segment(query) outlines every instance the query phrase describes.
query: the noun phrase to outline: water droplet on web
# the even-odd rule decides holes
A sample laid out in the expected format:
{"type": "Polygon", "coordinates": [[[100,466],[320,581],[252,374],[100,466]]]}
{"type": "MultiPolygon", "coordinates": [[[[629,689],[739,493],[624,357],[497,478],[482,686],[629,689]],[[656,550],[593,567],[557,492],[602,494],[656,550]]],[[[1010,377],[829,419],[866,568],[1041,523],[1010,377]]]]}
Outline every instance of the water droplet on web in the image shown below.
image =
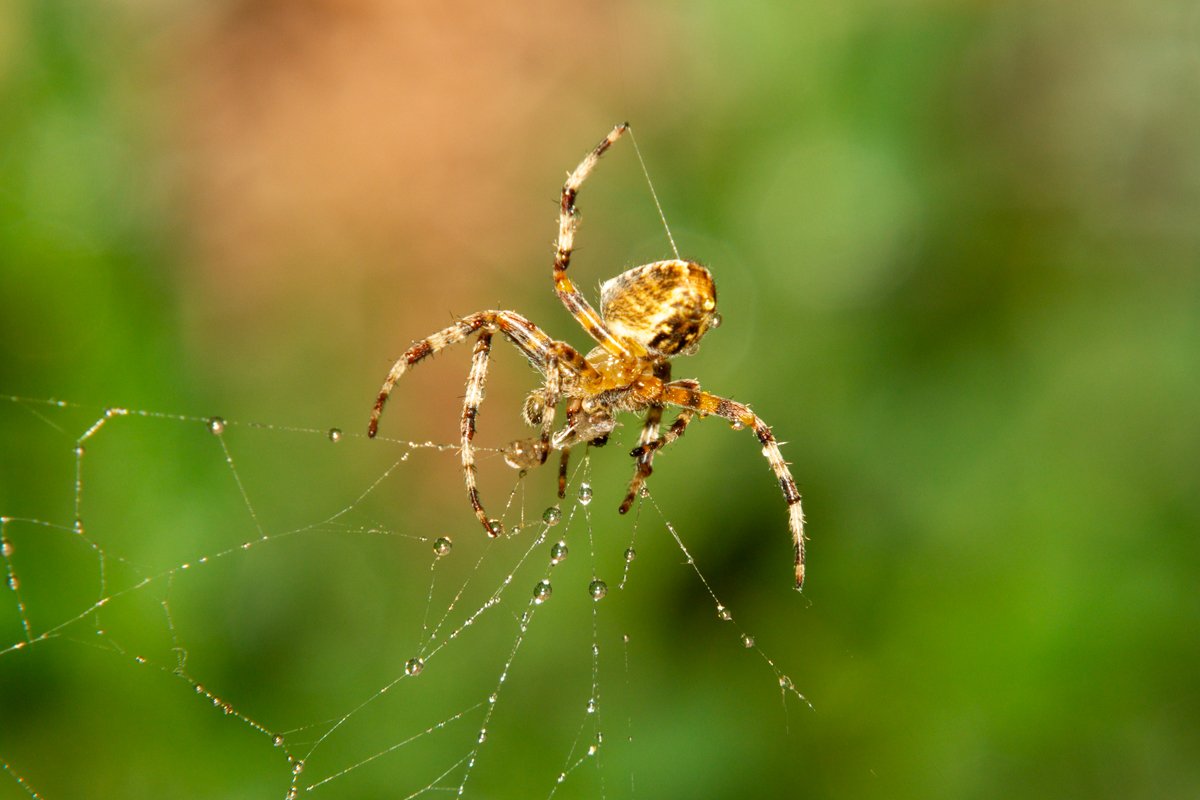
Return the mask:
{"type": "Polygon", "coordinates": [[[340,441],[343,437],[343,433],[340,429],[336,428],[331,428],[328,432],[328,437],[330,441],[336,443],[340,441]]]}
{"type": "Polygon", "coordinates": [[[421,673],[424,667],[423,659],[419,658],[414,658],[405,663],[405,673],[410,676],[415,676],[421,673]]]}
{"type": "Polygon", "coordinates": [[[556,565],[562,562],[568,556],[569,551],[565,541],[560,541],[551,546],[550,557],[550,564],[556,565]]]}
{"type": "Polygon", "coordinates": [[[6,558],[11,556],[13,552],[13,546],[10,541],[5,539],[0,545],[0,555],[6,558]]]}
{"type": "Polygon", "coordinates": [[[718,605],[718,615],[721,620],[726,621],[732,621],[732,614],[727,608],[722,605],[718,605]]]}
{"type": "Polygon", "coordinates": [[[77,456],[83,456],[87,450],[81,445],[75,448],[74,451],[77,456]]]}
{"type": "Polygon", "coordinates": [[[489,698],[489,702],[490,704],[494,704],[497,700],[497,696],[494,692],[489,698]]]}
{"type": "Polygon", "coordinates": [[[444,556],[450,553],[452,548],[452,542],[450,538],[444,536],[437,539],[434,544],[434,550],[437,556],[444,556]]]}
{"type": "Polygon", "coordinates": [[[587,751],[587,755],[590,756],[594,755],[597,751],[597,745],[591,745],[587,751]]]}
{"type": "Polygon", "coordinates": [[[624,636],[623,634],[623,640],[625,643],[629,643],[630,639],[629,635],[625,634],[624,636]]]}
{"type": "Polygon", "coordinates": [[[607,585],[603,580],[597,579],[590,583],[588,591],[592,598],[597,602],[607,594],[607,585]]]}
{"type": "Polygon", "coordinates": [[[602,744],[603,740],[603,736],[602,732],[597,732],[597,742],[598,744],[602,744]]]}
{"type": "Polygon", "coordinates": [[[487,733],[486,729],[481,729],[479,735],[478,740],[479,744],[485,742],[487,738],[487,733]]]}
{"type": "Polygon", "coordinates": [[[7,584],[10,589],[16,591],[19,587],[19,581],[15,575],[10,575],[8,579],[7,584]]]}
{"type": "Polygon", "coordinates": [[[280,735],[276,735],[273,740],[274,746],[278,747],[283,745],[285,739],[280,735]]]}
{"type": "Polygon", "coordinates": [[[593,496],[593,492],[591,486],[587,483],[582,483],[578,492],[578,500],[582,505],[586,505],[590,503],[593,496]]]}
{"type": "Polygon", "coordinates": [[[546,601],[552,595],[552,586],[548,580],[541,580],[534,588],[533,592],[534,602],[540,604],[546,601]]]}
{"type": "Polygon", "coordinates": [[[294,774],[299,774],[303,772],[304,766],[302,761],[298,761],[294,763],[292,770],[294,774]]]}
{"type": "Polygon", "coordinates": [[[492,538],[496,538],[502,535],[504,530],[502,521],[496,519],[489,520],[489,528],[488,535],[492,538]]]}
{"type": "Polygon", "coordinates": [[[754,647],[755,643],[754,639],[751,635],[747,634],[743,634],[741,638],[742,643],[746,648],[750,648],[754,647]]]}
{"type": "Polygon", "coordinates": [[[782,689],[786,691],[790,690],[794,690],[794,686],[790,678],[786,675],[781,675],[779,678],[779,684],[782,689]]]}
{"type": "Polygon", "coordinates": [[[588,714],[595,713],[597,706],[594,698],[588,700],[586,708],[588,714]]]}
{"type": "Polygon", "coordinates": [[[562,512],[557,506],[553,506],[546,509],[543,515],[543,520],[547,525],[552,526],[558,524],[562,518],[562,512]]]}
{"type": "Polygon", "coordinates": [[[518,523],[511,526],[510,531],[510,535],[515,536],[520,533],[523,529],[522,525],[518,523]]]}
{"type": "Polygon", "coordinates": [[[225,431],[226,425],[225,421],[221,418],[215,416],[208,419],[206,423],[209,431],[215,435],[221,435],[225,431]]]}
{"type": "Polygon", "coordinates": [[[630,547],[624,551],[624,557],[626,562],[629,563],[634,561],[636,557],[636,552],[634,548],[630,547]]]}

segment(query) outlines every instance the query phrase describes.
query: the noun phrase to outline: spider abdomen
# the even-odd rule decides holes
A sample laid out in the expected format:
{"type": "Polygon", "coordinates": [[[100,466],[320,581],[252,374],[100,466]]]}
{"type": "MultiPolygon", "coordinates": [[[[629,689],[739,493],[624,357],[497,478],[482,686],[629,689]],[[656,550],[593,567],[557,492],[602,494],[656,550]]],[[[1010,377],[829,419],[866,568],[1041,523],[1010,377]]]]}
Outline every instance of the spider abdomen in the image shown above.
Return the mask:
{"type": "Polygon", "coordinates": [[[708,328],[715,326],[716,291],[712,276],[706,268],[696,263],[679,260],[667,260],[633,268],[605,282],[601,288],[601,312],[606,326],[618,338],[636,342],[652,355],[667,357],[679,354],[696,346],[708,328]]]}

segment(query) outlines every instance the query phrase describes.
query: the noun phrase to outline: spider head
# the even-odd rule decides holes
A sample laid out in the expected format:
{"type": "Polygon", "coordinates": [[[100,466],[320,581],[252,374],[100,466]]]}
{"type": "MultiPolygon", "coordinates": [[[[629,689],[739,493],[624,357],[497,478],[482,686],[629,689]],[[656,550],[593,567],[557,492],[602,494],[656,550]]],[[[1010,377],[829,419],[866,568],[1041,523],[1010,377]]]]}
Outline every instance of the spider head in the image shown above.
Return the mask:
{"type": "Polygon", "coordinates": [[[678,260],[668,260],[635,267],[605,282],[601,288],[601,310],[606,325],[616,337],[638,343],[652,356],[667,357],[694,352],[700,339],[709,328],[718,326],[720,317],[716,314],[716,289],[711,275],[706,268],[693,262],[678,260]]]}

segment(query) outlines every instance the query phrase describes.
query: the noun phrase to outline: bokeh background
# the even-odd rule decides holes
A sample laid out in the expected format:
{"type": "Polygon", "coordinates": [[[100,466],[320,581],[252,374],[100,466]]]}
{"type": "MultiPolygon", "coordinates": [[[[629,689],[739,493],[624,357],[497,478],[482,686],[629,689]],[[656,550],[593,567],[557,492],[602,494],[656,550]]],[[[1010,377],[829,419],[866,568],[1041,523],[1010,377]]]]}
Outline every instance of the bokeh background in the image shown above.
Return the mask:
{"type": "MultiPolygon", "coordinates": [[[[385,371],[408,343],[480,308],[513,308],[581,347],[586,338],[554,299],[549,272],[561,178],[617,121],[630,120],[682,254],[711,265],[725,322],[675,373],[752,404],[785,442],[810,520],[809,581],[802,596],[791,591],[784,505],[752,438],[710,419],[661,456],[650,487],[723,601],[814,705],[781,704],[774,674],[733,635],[653,514],[644,510],[634,581],[599,604],[606,742],[604,769],[583,766],[558,797],[1197,797],[1200,781],[1200,10],[1194,2],[877,0],[792,2],[426,3],[383,0],[13,1],[0,4],[0,393],[358,433],[385,371]],[[630,668],[620,667],[620,633],[631,635],[630,668]]],[[[283,797],[291,774],[269,739],[209,705],[176,676],[159,583],[45,643],[0,654],[0,759],[43,798],[283,797]],[[135,652],[168,669],[135,665],[135,652]]],[[[192,677],[274,731],[342,715],[397,675],[419,631],[432,556],[426,540],[323,533],[288,538],[172,584],[170,603],[192,677]]],[[[118,420],[87,446],[84,505],[88,535],[107,552],[162,571],[242,541],[253,530],[219,449],[200,424],[118,420]]],[[[507,716],[498,716],[468,797],[548,796],[578,729],[591,682],[587,539],[576,522],[571,562],[514,664],[507,716]]],[[[334,452],[322,437],[232,426],[227,439],[265,530],[274,534],[322,519],[364,491],[399,451],[353,438],[334,452]]],[[[670,251],[632,147],[620,142],[583,189],[576,280],[587,286],[670,251]]],[[[65,434],[8,400],[0,410],[0,514],[73,523],[74,440],[98,414],[40,408],[65,434]]],[[[372,754],[489,692],[516,633],[507,609],[413,694],[339,739],[322,774],[372,754]]],[[[465,566],[483,549],[450,454],[416,454],[358,523],[421,536],[449,533],[465,566]]],[[[97,599],[96,556],[69,535],[7,525],[34,631],[69,617],[97,599]]],[[[407,376],[383,421],[389,436],[453,442],[470,349],[462,346],[407,376]]],[[[592,453],[593,529],[599,570],[616,575],[632,521],[616,516],[636,422],[627,419],[620,445],[592,453]]],[[[384,759],[310,795],[404,798],[431,780],[427,766],[463,749],[439,739],[423,756],[384,759]]],[[[534,375],[498,341],[480,435],[492,447],[522,435],[516,413],[534,375]]],[[[501,505],[514,477],[493,457],[483,475],[486,501],[501,505]]],[[[526,479],[531,514],[553,501],[551,469],[526,479]]],[[[13,598],[0,597],[0,648],[22,639],[13,598]]],[[[20,782],[0,772],[0,797],[28,797],[20,782]]]]}

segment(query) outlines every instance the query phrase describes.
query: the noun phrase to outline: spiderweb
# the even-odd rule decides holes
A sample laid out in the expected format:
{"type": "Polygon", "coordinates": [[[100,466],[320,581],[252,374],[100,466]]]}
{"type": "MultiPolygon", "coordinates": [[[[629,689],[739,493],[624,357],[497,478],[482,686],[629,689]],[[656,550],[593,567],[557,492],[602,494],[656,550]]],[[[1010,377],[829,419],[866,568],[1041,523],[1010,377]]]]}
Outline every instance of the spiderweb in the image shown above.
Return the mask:
{"type": "MultiPolygon", "coordinates": [[[[606,488],[593,487],[593,454],[578,452],[564,500],[553,496],[553,482],[518,473],[498,512],[506,534],[488,541],[460,508],[449,514],[425,488],[450,482],[459,489],[457,445],[377,438],[331,428],[306,428],[7,396],[0,402],[7,493],[0,493],[0,555],[8,589],[0,591],[0,669],[54,647],[171,697],[173,706],[146,711],[147,729],[202,715],[201,726],[232,722],[246,733],[216,766],[247,777],[238,782],[246,796],[306,797],[459,795],[548,797],[637,797],[639,773],[655,767],[640,758],[636,690],[640,665],[631,607],[621,597],[638,579],[637,547],[650,536],[674,544],[676,558],[702,586],[716,613],[712,635],[734,637],[763,663],[762,680],[777,683],[785,711],[790,697],[808,703],[714,592],[680,534],[647,489],[627,519],[625,549],[596,541],[592,501],[606,488]],[[278,608],[302,603],[313,630],[297,629],[278,608]],[[213,654],[221,648],[247,654],[231,667],[213,654]],[[51,487],[24,482],[46,473],[61,476],[51,487]],[[329,479],[348,474],[357,491],[337,497],[344,482],[329,479]],[[402,514],[390,503],[398,494],[410,498],[402,514]]],[[[32,749],[40,734],[33,717],[16,714],[0,729],[0,762],[13,796],[60,797],[71,787],[32,749]]],[[[497,482],[514,477],[493,449],[479,448],[483,467],[497,482]]],[[[186,776],[168,792],[186,794],[186,776]]],[[[90,786],[100,796],[123,793],[90,786]]]]}

